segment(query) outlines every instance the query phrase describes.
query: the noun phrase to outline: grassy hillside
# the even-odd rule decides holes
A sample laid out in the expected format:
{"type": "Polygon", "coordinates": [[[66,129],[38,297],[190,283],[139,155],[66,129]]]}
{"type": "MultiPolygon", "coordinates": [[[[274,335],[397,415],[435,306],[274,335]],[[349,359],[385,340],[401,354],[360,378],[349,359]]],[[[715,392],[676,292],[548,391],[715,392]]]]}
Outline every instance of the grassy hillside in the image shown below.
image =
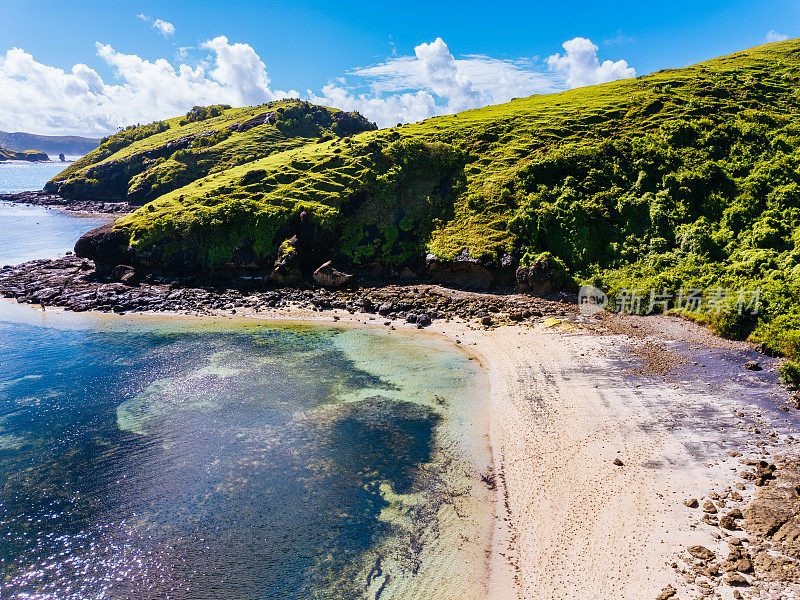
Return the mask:
{"type": "MultiPolygon", "coordinates": [[[[149,268],[205,270],[244,264],[268,269],[286,238],[299,234],[301,243],[313,234],[315,244],[341,263],[420,267],[426,252],[445,260],[467,252],[488,264],[530,265],[547,251],[577,280],[591,280],[605,288],[762,288],[761,311],[757,317],[703,311],[704,317],[722,333],[764,341],[773,348],[794,353],[800,349],[800,95],[800,42],[792,40],[763,46],[685,68],[552,95],[533,97],[404,126],[334,139],[301,140],[283,135],[269,142],[269,152],[244,154],[233,136],[200,152],[214,153],[213,168],[184,186],[182,156],[163,156],[156,172],[127,181],[129,194],[142,184],[149,204],[114,225],[131,261],[149,268]]],[[[109,182],[90,177],[102,165],[97,154],[71,169],[63,185],[105,191],[109,182]]],[[[168,130],[141,141],[156,148],[172,137],[173,121],[168,130]]],[[[125,148],[102,160],[121,160],[125,148]]]]}
{"type": "Polygon", "coordinates": [[[215,173],[280,152],[316,142],[320,138],[330,138],[376,128],[360,116],[295,101],[282,101],[259,106],[234,109],[229,106],[196,107],[184,116],[141,126],[130,127],[115,135],[102,139],[99,147],[75,163],[47,184],[47,189],[74,198],[126,200],[135,204],[141,204],[211,173],[215,173]]]}

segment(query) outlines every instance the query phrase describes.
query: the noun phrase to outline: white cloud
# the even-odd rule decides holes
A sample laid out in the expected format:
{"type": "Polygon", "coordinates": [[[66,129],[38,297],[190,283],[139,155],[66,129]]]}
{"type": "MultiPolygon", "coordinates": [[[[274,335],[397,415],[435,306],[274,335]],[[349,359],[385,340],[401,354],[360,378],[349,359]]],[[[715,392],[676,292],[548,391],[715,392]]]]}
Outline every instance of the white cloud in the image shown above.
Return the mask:
{"type": "Polygon", "coordinates": [[[784,41],[790,38],[786,35],[779,33],[774,30],[770,30],[766,35],[766,41],[770,43],[775,42],[784,41]]]}
{"type": "MultiPolygon", "coordinates": [[[[65,70],[40,63],[22,49],[14,48],[0,55],[0,129],[44,133],[104,135],[130,123],[142,123],[179,115],[195,105],[225,103],[238,106],[251,105],[285,97],[300,97],[299,92],[273,90],[265,63],[248,43],[232,43],[223,35],[191,47],[180,47],[173,62],[163,58],[148,61],[136,55],[119,53],[110,45],[96,43],[97,56],[114,71],[114,80],[104,81],[97,71],[82,63],[65,70]]],[[[456,58],[441,37],[418,45],[411,56],[394,56],[381,63],[356,69],[334,78],[320,90],[308,90],[304,97],[313,102],[347,110],[357,110],[381,126],[418,121],[433,116],[509,101],[513,98],[551,92],[636,75],[624,60],[599,62],[596,47],[589,39],[575,38],[564,43],[565,55],[555,54],[546,59],[503,59],[480,55],[467,55],[456,58]]]]}
{"type": "Polygon", "coordinates": [[[635,69],[631,68],[625,60],[619,60],[615,62],[607,60],[601,64],[597,57],[598,48],[591,40],[580,37],[576,37],[561,44],[565,51],[564,55],[557,53],[548,57],[545,62],[552,71],[566,75],[566,85],[570,88],[574,88],[608,82],[623,78],[630,78],[635,76],[635,69]]]}
{"type": "Polygon", "coordinates": [[[414,122],[434,115],[447,114],[471,108],[506,102],[513,98],[558,91],[571,87],[601,83],[635,75],[635,71],[624,60],[599,62],[597,55],[598,48],[589,40],[577,38],[564,43],[565,55],[556,54],[547,59],[544,66],[531,59],[508,60],[479,55],[468,55],[458,59],[453,56],[445,42],[439,37],[432,42],[418,45],[413,56],[399,56],[373,66],[352,70],[349,75],[357,80],[348,85],[342,82],[326,85],[319,94],[307,91],[311,101],[360,112],[383,127],[400,122],[414,122]]]}
{"type": "Polygon", "coordinates": [[[204,43],[203,47],[211,52],[207,63],[194,67],[182,63],[176,67],[163,58],[151,61],[118,52],[109,45],[96,43],[97,55],[114,70],[117,82],[105,82],[95,70],[84,64],[77,64],[68,71],[42,64],[21,49],[13,48],[0,57],[0,130],[19,130],[40,133],[76,133],[103,135],[129,123],[146,122],[178,115],[197,104],[227,103],[240,106],[260,103],[295,93],[270,90],[266,67],[252,48],[246,44],[230,43],[223,35],[204,43]]]}
{"type": "Polygon", "coordinates": [[[214,68],[209,72],[212,78],[230,90],[236,90],[238,95],[235,103],[244,105],[261,103],[266,99],[265,90],[269,90],[270,80],[268,76],[266,66],[252,47],[247,44],[239,43],[229,44],[228,37],[220,36],[205,42],[200,47],[214,51],[216,58],[214,68]]]}
{"type": "Polygon", "coordinates": [[[174,34],[176,30],[173,24],[169,22],[156,18],[155,19],[143,14],[139,14],[137,17],[149,24],[166,38],[167,37],[174,34]]]}

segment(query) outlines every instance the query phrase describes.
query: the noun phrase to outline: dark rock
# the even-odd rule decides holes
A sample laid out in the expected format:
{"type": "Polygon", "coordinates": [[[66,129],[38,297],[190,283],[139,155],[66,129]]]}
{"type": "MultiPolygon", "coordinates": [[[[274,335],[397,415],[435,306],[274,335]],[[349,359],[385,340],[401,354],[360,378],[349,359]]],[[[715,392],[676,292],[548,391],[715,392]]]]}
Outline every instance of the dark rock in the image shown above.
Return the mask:
{"type": "Polygon", "coordinates": [[[269,123],[275,123],[276,119],[276,112],[274,111],[261,113],[241,123],[232,125],[231,128],[235,128],[238,132],[243,132],[258,126],[269,123]]]}
{"type": "Polygon", "coordinates": [[[335,268],[330,260],[322,265],[314,272],[313,277],[315,282],[324,287],[339,287],[346,284],[352,279],[352,275],[343,272],[335,268]]]}
{"type": "Polygon", "coordinates": [[[700,505],[699,504],[698,500],[695,498],[691,498],[684,501],[684,505],[690,508],[696,508],[700,505]]]}
{"type": "Polygon", "coordinates": [[[545,295],[557,290],[564,285],[566,277],[563,265],[556,260],[553,256],[548,253],[544,253],[538,257],[534,261],[529,267],[521,267],[516,270],[516,280],[520,290],[529,292],[536,295],[545,295]]]}
{"type": "Polygon", "coordinates": [[[111,272],[111,278],[115,281],[122,283],[129,286],[135,286],[138,282],[138,277],[134,268],[127,265],[116,265],[111,272]]]}
{"type": "Polygon", "coordinates": [[[759,363],[758,361],[749,361],[744,364],[744,365],[746,369],[754,371],[758,371],[762,370],[762,368],[759,363]]]}
{"type": "Polygon", "coordinates": [[[270,273],[269,278],[272,283],[282,286],[293,286],[298,284],[301,279],[301,272],[299,255],[296,249],[297,245],[297,237],[295,236],[282,243],[278,251],[278,256],[270,273]]]}
{"type": "Polygon", "coordinates": [[[129,240],[128,234],[120,230],[115,230],[113,221],[94,229],[83,235],[76,243],[74,249],[76,256],[83,258],[88,258],[94,260],[98,273],[109,272],[113,266],[127,263],[129,240]]]}
{"type": "Polygon", "coordinates": [[[479,261],[470,256],[468,249],[464,248],[452,261],[441,260],[429,254],[426,258],[426,272],[433,282],[470,289],[486,290],[490,288],[495,277],[490,270],[479,261]]]}
{"type": "Polygon", "coordinates": [[[613,462],[614,465],[617,466],[622,466],[624,465],[623,461],[620,460],[622,459],[616,458],[615,458],[613,462]]]}

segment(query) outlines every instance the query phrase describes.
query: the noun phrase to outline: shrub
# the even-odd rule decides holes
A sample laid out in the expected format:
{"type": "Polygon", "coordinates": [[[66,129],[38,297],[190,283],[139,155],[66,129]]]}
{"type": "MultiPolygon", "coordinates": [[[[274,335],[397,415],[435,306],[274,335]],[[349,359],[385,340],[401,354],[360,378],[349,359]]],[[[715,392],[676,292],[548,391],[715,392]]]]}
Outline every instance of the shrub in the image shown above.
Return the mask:
{"type": "Polygon", "coordinates": [[[786,361],[778,368],[784,383],[796,387],[800,387],[800,363],[792,361],[786,361]]]}

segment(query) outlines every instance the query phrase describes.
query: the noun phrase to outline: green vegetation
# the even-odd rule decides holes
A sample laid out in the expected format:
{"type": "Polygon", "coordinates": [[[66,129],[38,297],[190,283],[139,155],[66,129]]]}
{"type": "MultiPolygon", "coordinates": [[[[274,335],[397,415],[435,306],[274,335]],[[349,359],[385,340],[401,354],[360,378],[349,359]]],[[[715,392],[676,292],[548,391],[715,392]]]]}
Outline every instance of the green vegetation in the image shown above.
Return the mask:
{"type": "Polygon", "coordinates": [[[61,183],[93,190],[107,188],[112,178],[95,176],[108,161],[133,163],[142,152],[154,152],[179,136],[208,134],[213,142],[162,155],[124,181],[125,192],[153,202],[117,223],[140,262],[154,268],[212,268],[236,261],[245,248],[260,264],[271,265],[281,242],[293,234],[301,212],[321,233],[330,255],[356,265],[377,261],[390,266],[418,265],[426,252],[447,260],[467,248],[472,257],[498,263],[509,254],[525,267],[544,259],[567,270],[566,276],[595,283],[604,289],[677,290],[691,288],[733,290],[713,311],[708,299],[693,315],[729,337],[748,337],[800,360],[800,254],[800,42],[792,40],[755,48],[682,69],[663,71],[644,77],[526,99],[381,131],[343,132],[338,126],[316,127],[318,108],[295,102],[275,107],[276,123],[217,137],[224,126],[266,109],[227,109],[220,115],[179,127],[176,120],[167,122],[170,129],[135,142],[107,158],[100,152],[65,176],[61,183]],[[736,313],[736,289],[761,289],[758,317],[736,313]]]}
{"type": "Polygon", "coordinates": [[[800,386],[800,363],[790,360],[783,363],[779,368],[784,383],[796,387],[800,386]]]}
{"type": "Polygon", "coordinates": [[[182,126],[193,122],[202,121],[214,117],[220,116],[225,110],[233,108],[229,105],[213,105],[208,107],[199,106],[195,106],[187,113],[185,118],[180,119],[179,124],[182,126]]]}

